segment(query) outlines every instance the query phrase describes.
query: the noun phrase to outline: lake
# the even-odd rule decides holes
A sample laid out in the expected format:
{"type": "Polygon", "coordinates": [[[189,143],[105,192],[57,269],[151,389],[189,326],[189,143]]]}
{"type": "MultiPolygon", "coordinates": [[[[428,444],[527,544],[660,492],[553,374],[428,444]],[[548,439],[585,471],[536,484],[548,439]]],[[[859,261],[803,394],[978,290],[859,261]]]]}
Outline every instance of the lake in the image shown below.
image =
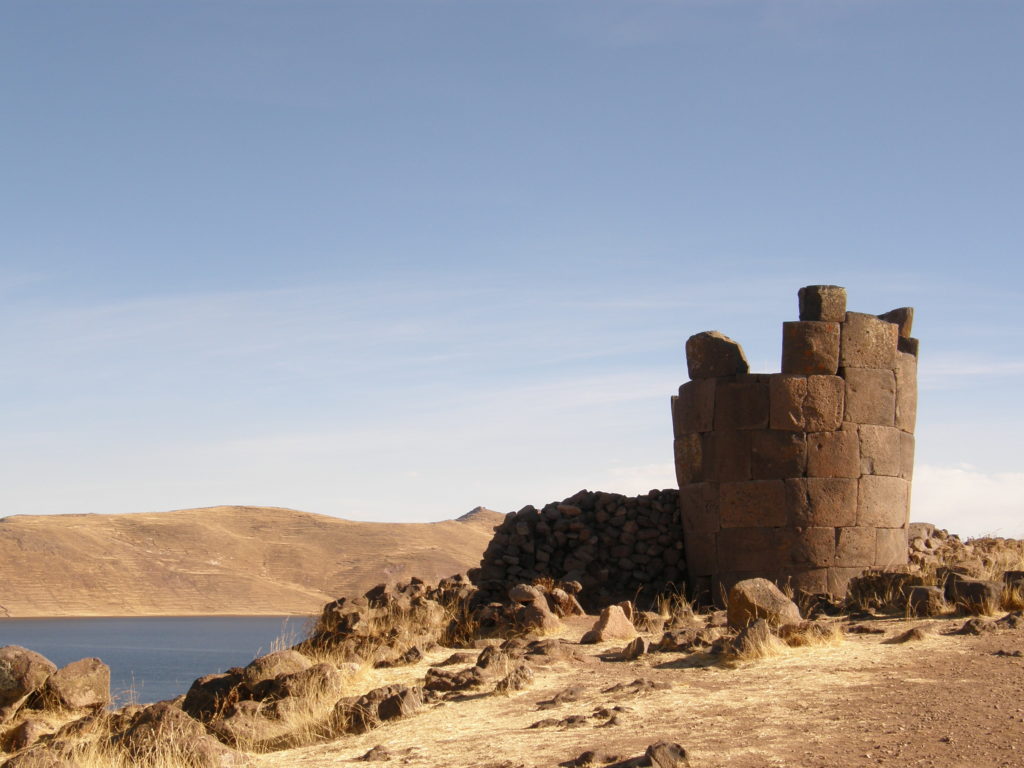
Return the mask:
{"type": "Polygon", "coordinates": [[[304,635],[307,617],[262,617],[195,617],[0,619],[0,645],[18,645],[42,654],[59,667],[84,657],[97,657],[111,667],[111,691],[116,703],[148,703],[174,697],[187,691],[193,680],[205,674],[222,672],[233,666],[244,666],[255,657],[278,647],[293,645],[304,635]]]}

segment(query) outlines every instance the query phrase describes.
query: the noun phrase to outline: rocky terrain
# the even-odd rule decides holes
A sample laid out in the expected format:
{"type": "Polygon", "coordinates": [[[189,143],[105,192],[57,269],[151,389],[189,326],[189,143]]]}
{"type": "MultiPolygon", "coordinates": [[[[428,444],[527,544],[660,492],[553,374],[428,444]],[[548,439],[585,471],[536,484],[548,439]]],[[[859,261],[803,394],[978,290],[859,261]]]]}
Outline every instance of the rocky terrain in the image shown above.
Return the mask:
{"type": "Polygon", "coordinates": [[[476,565],[502,515],[480,507],[456,521],[421,524],[356,522],[286,509],[234,506],[124,515],[87,515],[11,516],[0,519],[0,616],[20,617],[183,615],[256,615],[311,614],[339,594],[360,594],[376,583],[415,575],[434,580],[476,565]]]}
{"type": "Polygon", "coordinates": [[[13,646],[0,649],[0,765],[6,768],[92,768],[135,765],[162,768],[253,766],[292,768],[382,762],[425,768],[439,765],[508,768],[610,766],[614,768],[914,766],[1019,767],[1024,746],[1024,572],[1019,541],[966,541],[925,527],[915,536],[936,560],[934,566],[867,573],[843,600],[803,593],[788,595],[766,579],[741,580],[728,594],[727,609],[699,611],[677,595],[665,595],[647,610],[628,601],[604,606],[598,615],[585,615],[578,599],[582,584],[545,578],[513,586],[501,601],[457,575],[433,584],[414,578],[329,602],[305,640],[256,659],[247,666],[199,678],[184,697],[143,707],[104,710],[110,681],[100,660],[86,659],[58,670],[43,657],[13,646]]]}

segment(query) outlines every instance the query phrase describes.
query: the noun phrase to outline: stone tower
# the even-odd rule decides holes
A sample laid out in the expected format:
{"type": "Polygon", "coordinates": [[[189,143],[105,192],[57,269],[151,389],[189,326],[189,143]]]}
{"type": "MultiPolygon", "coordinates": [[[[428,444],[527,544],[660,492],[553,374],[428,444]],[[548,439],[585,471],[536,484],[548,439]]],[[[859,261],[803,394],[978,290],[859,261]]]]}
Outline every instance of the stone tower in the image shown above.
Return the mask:
{"type": "Polygon", "coordinates": [[[783,323],[781,374],[751,374],[740,345],[716,331],[693,335],[686,344],[689,380],[672,399],[676,470],[691,593],[704,600],[718,600],[737,580],[758,576],[813,593],[845,594],[848,581],[868,568],[896,566],[907,563],[907,532],[916,411],[917,340],[910,337],[913,309],[904,307],[878,316],[846,311],[846,289],[822,285],[799,290],[799,321],[783,323]]]}

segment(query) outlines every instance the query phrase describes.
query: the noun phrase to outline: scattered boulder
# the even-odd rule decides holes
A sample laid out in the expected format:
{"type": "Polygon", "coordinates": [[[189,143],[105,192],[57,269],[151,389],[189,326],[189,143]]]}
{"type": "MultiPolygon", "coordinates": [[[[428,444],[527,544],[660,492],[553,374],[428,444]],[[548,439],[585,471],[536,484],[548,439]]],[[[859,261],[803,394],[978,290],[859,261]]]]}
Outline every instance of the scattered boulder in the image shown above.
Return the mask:
{"type": "Polygon", "coordinates": [[[144,708],[134,719],[131,725],[119,737],[120,744],[135,761],[139,763],[157,758],[172,764],[179,763],[202,768],[223,768],[237,763],[238,755],[207,734],[204,726],[178,708],[166,702],[160,702],[144,708]]]}
{"type": "Polygon", "coordinates": [[[592,644],[609,642],[615,640],[633,640],[638,634],[633,624],[627,617],[619,605],[613,605],[607,607],[602,611],[598,620],[590,631],[584,634],[580,641],[581,644],[592,644]]]}
{"type": "Polygon", "coordinates": [[[766,655],[777,641],[766,619],[760,618],[745,626],[733,641],[730,650],[733,655],[751,657],[766,655]]]}
{"type": "Polygon", "coordinates": [[[551,634],[559,631],[562,626],[560,619],[548,607],[547,602],[543,599],[523,606],[519,611],[519,623],[525,630],[538,632],[542,634],[551,634]]]}
{"type": "Polygon", "coordinates": [[[46,681],[57,669],[56,665],[41,655],[19,646],[9,645],[0,648],[0,723],[7,721],[27,700],[29,696],[43,687],[46,681]]]}
{"type": "Polygon", "coordinates": [[[497,683],[495,690],[499,693],[505,694],[525,689],[532,683],[535,677],[534,672],[525,663],[519,662],[509,673],[509,674],[497,683]]]}
{"type": "Polygon", "coordinates": [[[288,649],[273,652],[255,659],[244,668],[242,679],[248,686],[253,686],[261,681],[276,677],[283,674],[290,674],[306,670],[312,666],[313,662],[303,654],[295,650],[288,649]]]}
{"type": "Polygon", "coordinates": [[[727,615],[729,628],[741,630],[761,618],[771,627],[800,622],[802,618],[796,604],[784,595],[774,583],[764,578],[755,578],[741,581],[734,585],[729,594],[727,615]]]}
{"type": "Polygon", "coordinates": [[[7,752],[17,752],[25,749],[37,743],[42,736],[47,735],[53,731],[44,722],[34,718],[28,718],[6,733],[0,743],[0,749],[7,752]]]}
{"type": "Polygon", "coordinates": [[[72,710],[104,708],[110,701],[110,668],[98,658],[87,658],[73,662],[58,670],[48,678],[43,687],[42,693],[43,705],[72,710]]]}
{"type": "Polygon", "coordinates": [[[633,661],[649,652],[650,645],[648,640],[642,637],[635,637],[619,654],[619,658],[624,661],[633,661]]]}
{"type": "Polygon", "coordinates": [[[688,756],[686,750],[676,742],[660,741],[648,746],[645,756],[653,768],[689,768],[688,756]]]}
{"type": "Polygon", "coordinates": [[[906,595],[906,601],[907,611],[910,616],[927,617],[932,617],[940,615],[946,611],[947,607],[943,588],[935,586],[913,586],[908,588],[906,595]]]}
{"type": "Polygon", "coordinates": [[[1024,628],[1024,611],[1015,611],[1007,614],[996,622],[1001,628],[1010,629],[1020,629],[1024,628]]]}
{"type": "Polygon", "coordinates": [[[970,613],[979,614],[988,614],[993,612],[1001,605],[1003,586],[999,583],[985,580],[965,577],[953,574],[946,583],[946,595],[958,606],[970,613]]]}
{"type": "Polygon", "coordinates": [[[392,759],[392,754],[387,748],[382,745],[376,745],[358,759],[361,761],[388,761],[392,759]]]}
{"type": "Polygon", "coordinates": [[[882,642],[889,644],[902,644],[910,642],[919,642],[928,639],[929,634],[923,627],[913,627],[898,635],[882,642]]]}
{"type": "Polygon", "coordinates": [[[955,633],[961,635],[971,635],[978,636],[995,632],[997,628],[996,622],[978,617],[974,617],[967,620],[955,633]]]}
{"type": "Polygon", "coordinates": [[[241,669],[234,672],[206,675],[195,680],[188,691],[182,704],[182,709],[191,716],[206,723],[212,718],[222,714],[229,707],[244,698],[248,698],[250,691],[242,685],[241,669]]]}

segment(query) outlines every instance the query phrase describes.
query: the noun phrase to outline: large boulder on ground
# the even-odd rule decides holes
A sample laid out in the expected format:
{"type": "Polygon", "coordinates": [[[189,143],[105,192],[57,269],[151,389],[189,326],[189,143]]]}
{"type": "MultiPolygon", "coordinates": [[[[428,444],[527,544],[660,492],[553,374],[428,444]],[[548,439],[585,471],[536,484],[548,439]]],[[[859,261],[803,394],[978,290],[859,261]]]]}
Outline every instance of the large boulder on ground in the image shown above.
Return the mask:
{"type": "Polygon", "coordinates": [[[88,658],[73,662],[58,670],[46,680],[42,694],[45,705],[71,710],[100,708],[110,703],[110,668],[98,658],[88,658]]]}
{"type": "Polygon", "coordinates": [[[732,629],[741,630],[758,619],[764,619],[769,626],[776,627],[786,624],[799,623],[802,619],[798,608],[795,603],[784,595],[775,584],[763,577],[739,581],[730,591],[728,598],[728,624],[732,629]]]}
{"type": "Polygon", "coordinates": [[[136,763],[152,762],[157,764],[186,765],[196,768],[224,768],[238,764],[239,755],[209,736],[203,725],[178,708],[168,702],[159,702],[143,709],[119,738],[120,744],[136,763]]]}
{"type": "Polygon", "coordinates": [[[308,669],[313,665],[312,661],[300,652],[291,649],[273,652],[255,659],[246,666],[243,676],[243,681],[248,685],[252,686],[261,681],[273,678],[283,674],[290,674],[308,669]]]}
{"type": "Polygon", "coordinates": [[[1003,585],[999,583],[985,580],[958,576],[953,576],[946,582],[946,595],[957,605],[971,613],[992,613],[1000,607],[1002,601],[1003,585]]]}
{"type": "Polygon", "coordinates": [[[557,632],[562,627],[562,623],[556,615],[549,608],[545,600],[543,599],[523,606],[517,613],[521,626],[528,631],[535,631],[544,634],[557,632]]]}
{"type": "Polygon", "coordinates": [[[182,704],[182,709],[191,716],[204,722],[222,713],[230,706],[243,698],[247,698],[250,692],[248,688],[243,686],[241,670],[233,672],[206,675],[195,680],[188,691],[182,704]]]}
{"type": "Polygon", "coordinates": [[[619,605],[612,605],[603,609],[598,620],[590,631],[581,638],[580,644],[588,644],[602,643],[616,640],[631,640],[638,636],[636,629],[619,605]]]}
{"type": "Polygon", "coordinates": [[[42,688],[46,681],[58,668],[42,655],[19,646],[9,645],[0,648],[0,723],[9,719],[27,699],[29,695],[42,688]]]}

